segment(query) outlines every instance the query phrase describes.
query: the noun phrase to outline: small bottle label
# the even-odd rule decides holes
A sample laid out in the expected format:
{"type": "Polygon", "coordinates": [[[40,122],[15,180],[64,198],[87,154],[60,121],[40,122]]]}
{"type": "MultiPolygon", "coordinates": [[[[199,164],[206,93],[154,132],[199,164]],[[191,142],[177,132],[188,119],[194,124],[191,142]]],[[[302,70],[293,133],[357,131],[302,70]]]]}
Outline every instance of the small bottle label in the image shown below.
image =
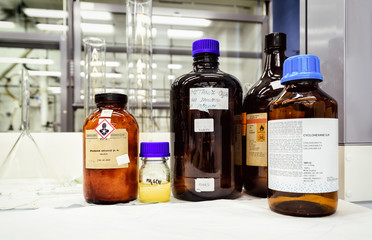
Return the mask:
{"type": "Polygon", "coordinates": [[[267,113],[255,113],[253,114],[246,114],[246,165],[251,166],[258,166],[267,167],[267,113]]]}
{"type": "Polygon", "coordinates": [[[270,120],[268,123],[269,127],[268,140],[268,187],[273,190],[297,193],[324,193],[338,191],[338,120],[331,118],[312,118],[310,119],[300,119],[270,120]]]}
{"type": "Polygon", "coordinates": [[[111,118],[113,111],[114,110],[109,109],[105,109],[101,111],[101,113],[100,117],[104,118],[103,117],[111,118]]]}
{"type": "Polygon", "coordinates": [[[228,110],[229,98],[229,90],[226,88],[190,88],[190,110],[198,110],[202,111],[215,110],[228,110]]]}
{"type": "MultiPolygon", "coordinates": [[[[102,133],[97,128],[94,130],[85,130],[85,148],[86,160],[85,167],[88,169],[107,169],[128,168],[129,159],[128,152],[128,134],[126,129],[116,129],[110,132],[109,137],[107,137],[108,133],[106,133],[107,131],[103,131],[105,138],[101,137],[102,133]]],[[[102,125],[103,123],[108,124],[104,120],[99,124],[102,125]]],[[[107,130],[107,124],[104,128],[107,130]]]]}
{"type": "Polygon", "coordinates": [[[214,132],[214,119],[212,118],[207,118],[205,119],[195,119],[194,122],[194,132],[214,132]]]}
{"type": "Polygon", "coordinates": [[[213,192],[215,190],[214,183],[214,178],[196,178],[195,181],[195,191],[198,192],[213,192]]]}

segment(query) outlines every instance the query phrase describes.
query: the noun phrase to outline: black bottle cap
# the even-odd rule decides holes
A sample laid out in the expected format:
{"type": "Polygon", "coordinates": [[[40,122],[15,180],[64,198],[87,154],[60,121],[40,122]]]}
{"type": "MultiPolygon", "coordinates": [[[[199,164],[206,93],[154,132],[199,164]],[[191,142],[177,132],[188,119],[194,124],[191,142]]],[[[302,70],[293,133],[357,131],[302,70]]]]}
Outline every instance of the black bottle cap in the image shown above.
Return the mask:
{"type": "Polygon", "coordinates": [[[96,94],[95,97],[95,103],[104,102],[119,102],[125,105],[128,101],[128,99],[127,95],[123,94],[115,93],[104,93],[100,94],[96,94]]]}
{"type": "Polygon", "coordinates": [[[281,49],[286,50],[286,34],[279,32],[273,32],[275,33],[271,33],[265,36],[265,51],[272,49],[281,49]]]}

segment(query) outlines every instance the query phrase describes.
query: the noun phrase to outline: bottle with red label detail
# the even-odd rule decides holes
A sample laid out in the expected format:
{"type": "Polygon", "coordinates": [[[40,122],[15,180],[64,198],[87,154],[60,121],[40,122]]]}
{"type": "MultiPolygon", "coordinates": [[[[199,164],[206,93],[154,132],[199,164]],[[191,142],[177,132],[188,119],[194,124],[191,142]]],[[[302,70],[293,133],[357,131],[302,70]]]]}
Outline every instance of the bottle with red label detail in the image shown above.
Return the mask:
{"type": "Polygon", "coordinates": [[[261,77],[252,87],[248,92],[244,99],[243,107],[242,122],[243,126],[242,135],[243,172],[243,177],[244,187],[247,193],[259,197],[267,197],[267,105],[283,90],[283,86],[279,83],[282,77],[284,60],[286,59],[285,53],[286,47],[286,35],[283,33],[271,33],[265,36],[265,46],[266,60],[264,70],[261,77]]]}
{"type": "Polygon", "coordinates": [[[84,124],[83,132],[84,146],[84,178],[83,182],[84,196],[87,202],[99,204],[110,204],[128,202],[137,198],[138,190],[138,140],[139,134],[138,125],[134,117],[126,110],[127,96],[122,94],[109,93],[95,95],[95,101],[97,105],[97,109],[91,114],[87,118],[84,124]]]}

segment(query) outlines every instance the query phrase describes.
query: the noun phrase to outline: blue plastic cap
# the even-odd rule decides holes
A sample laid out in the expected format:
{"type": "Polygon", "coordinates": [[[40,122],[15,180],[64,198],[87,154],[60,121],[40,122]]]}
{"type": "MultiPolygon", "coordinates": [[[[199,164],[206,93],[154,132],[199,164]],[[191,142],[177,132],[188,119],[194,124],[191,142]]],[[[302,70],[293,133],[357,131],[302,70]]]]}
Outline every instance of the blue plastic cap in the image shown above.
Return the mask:
{"type": "Polygon", "coordinates": [[[320,62],[318,57],[314,55],[298,55],[289,58],[284,61],[283,74],[281,81],[282,84],[289,81],[299,80],[306,79],[317,79],[321,81],[324,79],[320,72],[320,62]]]}
{"type": "Polygon", "coordinates": [[[193,44],[192,57],[199,53],[214,53],[220,56],[219,47],[219,43],[217,40],[211,39],[202,39],[200,40],[194,41],[193,44]]]}
{"type": "Polygon", "coordinates": [[[170,156],[169,147],[169,143],[167,142],[142,142],[140,146],[140,157],[168,157],[170,156]]]}

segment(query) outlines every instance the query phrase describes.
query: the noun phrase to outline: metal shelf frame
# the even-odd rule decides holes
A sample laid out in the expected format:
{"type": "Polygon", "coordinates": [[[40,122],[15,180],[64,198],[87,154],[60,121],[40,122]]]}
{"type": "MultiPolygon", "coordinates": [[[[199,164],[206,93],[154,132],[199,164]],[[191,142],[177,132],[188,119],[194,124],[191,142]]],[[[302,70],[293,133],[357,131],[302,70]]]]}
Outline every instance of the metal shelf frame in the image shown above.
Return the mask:
{"type": "MultiPolygon", "coordinates": [[[[55,34],[29,33],[4,33],[0,34],[0,47],[32,48],[41,49],[59,49],[60,53],[61,75],[60,79],[61,89],[61,132],[74,132],[74,111],[82,106],[82,102],[80,98],[81,86],[81,76],[80,78],[81,67],[80,63],[82,46],[82,34],[80,28],[81,21],[80,14],[80,1],[68,0],[67,2],[69,15],[68,24],[68,30],[66,34],[59,35],[55,34]]],[[[269,33],[271,16],[269,15],[271,6],[271,0],[265,2],[267,11],[264,16],[260,16],[244,14],[234,14],[200,10],[180,9],[176,9],[177,13],[181,16],[186,17],[197,18],[201,16],[206,19],[224,21],[255,23],[262,24],[262,44],[265,35],[269,33]]],[[[127,13],[124,5],[119,5],[100,3],[94,3],[91,10],[102,11],[107,11],[112,13],[123,14],[127,13]]],[[[251,52],[243,52],[231,51],[221,52],[221,56],[227,57],[244,58],[260,58],[264,60],[263,48],[261,53],[251,52]]],[[[153,54],[186,55],[190,54],[190,50],[179,48],[161,48],[153,47],[153,54]]],[[[174,16],[175,9],[168,8],[153,7],[153,15],[174,16]]],[[[126,46],[118,45],[110,45],[106,47],[108,52],[126,52],[126,46]]],[[[162,104],[159,108],[163,109],[167,108],[167,105],[162,104]]]]}

